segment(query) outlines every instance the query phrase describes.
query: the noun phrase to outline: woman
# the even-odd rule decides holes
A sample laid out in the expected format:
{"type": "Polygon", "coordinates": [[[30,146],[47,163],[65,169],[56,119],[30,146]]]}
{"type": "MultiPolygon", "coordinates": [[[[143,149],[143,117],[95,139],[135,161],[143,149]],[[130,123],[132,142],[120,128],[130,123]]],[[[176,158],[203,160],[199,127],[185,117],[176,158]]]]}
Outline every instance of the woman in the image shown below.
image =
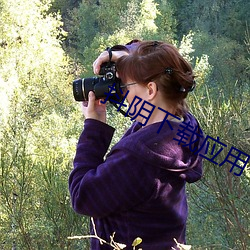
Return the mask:
{"type": "MultiPolygon", "coordinates": [[[[140,247],[144,250],[164,250],[176,248],[175,238],[180,243],[185,243],[185,235],[187,215],[188,211],[185,190],[185,183],[198,181],[202,175],[202,159],[195,151],[203,145],[204,137],[197,121],[188,110],[185,100],[189,91],[193,89],[195,84],[193,72],[191,67],[178,52],[174,46],[163,42],[145,41],[128,45],[127,49],[112,52],[112,61],[116,62],[118,75],[122,82],[124,89],[129,91],[126,97],[130,105],[135,96],[156,107],[145,124],[147,109],[142,109],[140,115],[121,139],[103,160],[109,146],[115,129],[106,124],[106,112],[105,105],[95,99],[94,93],[90,91],[88,105],[83,105],[82,109],[85,117],[84,129],[79,139],[74,164],[74,168],[70,175],[69,186],[73,207],[76,212],[93,217],[96,234],[105,241],[110,242],[110,236],[114,234],[114,241],[127,245],[126,249],[132,249],[132,241],[139,236],[142,240],[140,247]],[[190,128],[188,132],[183,130],[184,125],[190,128]],[[168,120],[162,123],[167,116],[168,120]]],[[[99,71],[100,65],[109,59],[109,54],[105,50],[93,64],[95,74],[99,71]]],[[[108,244],[100,244],[98,239],[92,238],[91,243],[91,249],[113,249],[108,244]]],[[[132,108],[140,108],[141,102],[138,106],[132,108]]]]}

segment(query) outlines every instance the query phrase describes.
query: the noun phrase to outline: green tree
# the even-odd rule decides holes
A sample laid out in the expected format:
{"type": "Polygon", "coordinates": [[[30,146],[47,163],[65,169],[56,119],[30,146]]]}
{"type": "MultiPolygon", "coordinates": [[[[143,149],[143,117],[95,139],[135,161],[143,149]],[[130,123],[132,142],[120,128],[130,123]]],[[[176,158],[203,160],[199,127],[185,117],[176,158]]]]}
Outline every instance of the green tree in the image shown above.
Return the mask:
{"type": "Polygon", "coordinates": [[[159,0],[154,2],[158,3],[157,4],[157,8],[159,12],[156,18],[157,32],[157,36],[155,40],[157,39],[165,41],[172,43],[177,40],[176,32],[177,30],[177,20],[174,14],[175,14],[176,8],[174,4],[167,0],[159,0]]]}
{"type": "Polygon", "coordinates": [[[246,26],[250,20],[247,12],[250,7],[250,2],[245,0],[235,1],[195,1],[189,0],[191,1],[170,1],[175,7],[175,15],[177,22],[177,33],[179,38],[186,34],[191,30],[195,33],[194,40],[194,45],[195,49],[194,56],[200,57],[203,53],[209,55],[209,63],[214,66],[211,76],[211,80],[216,86],[218,83],[223,84],[227,81],[237,82],[241,83],[249,80],[249,74],[246,70],[247,62],[247,53],[244,41],[246,26]]]}
{"type": "MultiPolygon", "coordinates": [[[[205,247],[217,249],[229,248],[246,249],[249,244],[249,239],[248,228],[249,222],[248,218],[250,212],[248,207],[249,199],[248,195],[249,191],[249,162],[240,178],[234,175],[235,168],[230,172],[232,165],[228,161],[221,167],[205,160],[204,165],[205,174],[203,180],[195,185],[188,186],[190,201],[190,214],[188,228],[188,235],[189,241],[192,245],[205,247]],[[204,237],[199,237],[201,230],[204,237]]],[[[232,145],[248,155],[250,151],[249,137],[250,139],[249,129],[249,81],[241,81],[232,75],[237,75],[237,67],[227,67],[227,64],[220,65],[207,58],[208,63],[215,63],[208,67],[200,61],[196,68],[198,85],[195,94],[191,95],[189,100],[191,109],[201,123],[205,133],[215,138],[220,137],[220,141],[224,142],[228,147],[216,158],[216,162],[222,163],[232,145]],[[216,72],[214,68],[220,69],[221,79],[214,79],[216,72]],[[200,74],[203,68],[210,69],[204,71],[206,75],[200,74]]],[[[230,57],[236,47],[234,41],[227,38],[227,45],[222,51],[221,46],[216,50],[219,55],[230,63],[230,57]]],[[[242,68],[242,75],[247,74],[248,67],[246,58],[242,57],[243,51],[237,56],[244,58],[238,66],[242,68]]],[[[210,47],[210,53],[214,53],[213,44],[207,43],[210,47]]],[[[197,32],[194,36],[194,40],[197,39],[197,32]]],[[[245,37],[246,45],[249,38],[245,37]]],[[[218,42],[222,42],[223,40],[218,39],[218,42]]],[[[243,156],[241,160],[246,160],[243,156]]],[[[193,46],[197,45],[194,41],[193,46]]]]}
{"type": "Polygon", "coordinates": [[[85,224],[84,219],[76,215],[71,208],[69,198],[67,183],[68,174],[71,168],[71,161],[76,141],[74,133],[79,132],[80,128],[74,123],[73,119],[79,120],[78,112],[72,102],[69,72],[70,72],[69,61],[61,46],[65,33],[62,28],[62,24],[59,14],[47,13],[51,6],[50,1],[37,1],[1,0],[0,17],[0,84],[1,94],[0,107],[1,111],[0,116],[0,223],[0,244],[3,249],[17,248],[24,249],[68,249],[70,245],[76,249],[80,244],[67,241],[67,237],[80,231],[84,230],[85,224]]]}

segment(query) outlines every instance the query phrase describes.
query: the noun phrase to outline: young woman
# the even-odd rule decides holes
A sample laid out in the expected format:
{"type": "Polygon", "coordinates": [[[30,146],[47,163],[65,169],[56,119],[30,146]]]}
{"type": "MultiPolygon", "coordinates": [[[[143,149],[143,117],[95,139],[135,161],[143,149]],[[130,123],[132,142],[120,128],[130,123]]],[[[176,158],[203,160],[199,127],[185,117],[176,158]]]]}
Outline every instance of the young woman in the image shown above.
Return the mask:
{"type": "MultiPolygon", "coordinates": [[[[111,150],[104,160],[115,129],[106,124],[106,106],[96,99],[94,93],[90,91],[88,104],[83,105],[82,109],[85,117],[84,128],[79,140],[74,161],[74,168],[70,175],[69,186],[73,207],[76,212],[93,217],[96,234],[105,241],[110,242],[110,236],[114,235],[114,241],[127,245],[126,249],[132,249],[132,243],[137,236],[143,240],[139,247],[145,250],[164,250],[176,248],[176,241],[185,244],[185,233],[188,210],[185,189],[186,182],[194,182],[200,179],[202,175],[202,160],[198,152],[202,148],[204,137],[197,121],[188,110],[185,99],[190,91],[194,88],[195,84],[192,68],[172,45],[163,42],[145,41],[128,45],[127,49],[113,52],[112,59],[116,64],[118,74],[123,84],[122,88],[129,91],[126,97],[128,102],[132,104],[131,112],[136,110],[140,112],[135,121],[121,139],[111,150]],[[149,111],[151,107],[155,107],[153,111],[149,118],[149,111]],[[132,101],[136,98],[141,99],[141,103],[132,101]]],[[[94,72],[98,73],[101,64],[109,59],[109,54],[105,50],[93,64],[94,72]]],[[[99,239],[91,238],[91,249],[113,249],[108,244],[100,244],[99,239]]]]}

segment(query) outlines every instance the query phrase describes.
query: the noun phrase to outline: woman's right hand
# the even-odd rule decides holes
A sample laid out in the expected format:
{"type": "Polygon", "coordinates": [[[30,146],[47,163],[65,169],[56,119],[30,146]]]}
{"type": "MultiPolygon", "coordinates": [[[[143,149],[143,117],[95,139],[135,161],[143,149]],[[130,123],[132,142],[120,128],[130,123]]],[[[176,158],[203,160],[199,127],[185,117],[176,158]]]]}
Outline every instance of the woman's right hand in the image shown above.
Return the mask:
{"type": "Polygon", "coordinates": [[[96,100],[95,95],[93,91],[90,91],[88,95],[88,101],[86,101],[82,102],[81,109],[82,107],[82,112],[86,119],[93,119],[106,123],[106,104],[101,103],[101,100],[96,100]]]}
{"type": "MultiPolygon", "coordinates": [[[[94,62],[93,65],[93,70],[94,74],[98,75],[100,70],[100,66],[105,62],[108,62],[109,60],[109,55],[108,51],[105,51],[101,53],[94,62]]],[[[112,51],[112,56],[111,60],[112,62],[116,62],[120,57],[128,55],[128,53],[129,52],[125,51],[120,50],[122,51],[112,51]]]]}

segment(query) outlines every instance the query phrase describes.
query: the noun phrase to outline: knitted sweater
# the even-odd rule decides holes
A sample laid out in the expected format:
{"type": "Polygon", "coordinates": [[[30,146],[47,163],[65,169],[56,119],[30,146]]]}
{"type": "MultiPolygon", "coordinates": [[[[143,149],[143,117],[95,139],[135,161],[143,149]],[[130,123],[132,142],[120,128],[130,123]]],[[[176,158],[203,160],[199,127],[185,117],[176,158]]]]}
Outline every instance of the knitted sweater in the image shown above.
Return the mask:
{"type": "MultiPolygon", "coordinates": [[[[161,123],[155,123],[142,128],[138,122],[134,122],[122,138],[111,150],[105,159],[106,153],[108,149],[115,129],[97,120],[86,119],[83,131],[78,142],[74,163],[74,168],[69,177],[69,187],[73,208],[77,213],[93,217],[97,234],[101,238],[109,242],[111,237],[115,232],[114,241],[127,245],[126,249],[132,249],[132,241],[139,236],[143,240],[140,246],[143,250],[166,250],[176,247],[175,239],[180,243],[185,243],[185,233],[188,210],[185,189],[185,182],[194,182],[200,179],[202,175],[202,158],[190,150],[189,146],[182,146],[172,138],[177,138],[179,122],[169,121],[173,128],[172,131],[166,123],[158,134],[157,131],[161,123]]],[[[91,239],[91,249],[96,250],[113,249],[106,244],[101,245],[97,239],[91,239]]],[[[199,124],[189,112],[184,118],[185,122],[195,127],[199,124]]],[[[200,147],[205,139],[198,136],[191,139],[195,142],[193,147],[200,147]]]]}

